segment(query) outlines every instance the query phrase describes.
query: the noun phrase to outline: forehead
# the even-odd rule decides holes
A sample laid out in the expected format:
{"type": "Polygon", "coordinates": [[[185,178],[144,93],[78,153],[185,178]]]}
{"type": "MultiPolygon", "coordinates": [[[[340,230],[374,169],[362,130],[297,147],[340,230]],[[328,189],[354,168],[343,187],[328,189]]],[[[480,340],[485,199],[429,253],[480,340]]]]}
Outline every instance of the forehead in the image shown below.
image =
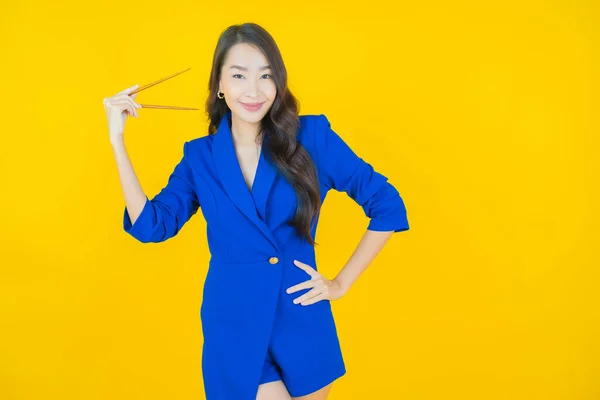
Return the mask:
{"type": "Polygon", "coordinates": [[[260,66],[267,65],[268,61],[262,51],[246,43],[238,43],[229,49],[225,58],[223,67],[229,68],[232,65],[239,65],[255,69],[260,66]]]}

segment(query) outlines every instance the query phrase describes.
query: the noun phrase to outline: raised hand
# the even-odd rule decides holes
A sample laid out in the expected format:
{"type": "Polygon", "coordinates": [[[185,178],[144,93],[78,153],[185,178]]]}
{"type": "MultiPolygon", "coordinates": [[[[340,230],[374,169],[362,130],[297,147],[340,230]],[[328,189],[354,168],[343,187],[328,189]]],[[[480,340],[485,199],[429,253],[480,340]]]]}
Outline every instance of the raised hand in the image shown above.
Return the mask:
{"type": "Polygon", "coordinates": [[[130,116],[139,117],[136,109],[143,107],[134,101],[137,93],[130,95],[130,93],[140,86],[137,84],[120,92],[111,97],[104,98],[103,103],[105,108],[109,130],[109,137],[112,142],[123,137],[124,127],[128,114],[130,116]]]}

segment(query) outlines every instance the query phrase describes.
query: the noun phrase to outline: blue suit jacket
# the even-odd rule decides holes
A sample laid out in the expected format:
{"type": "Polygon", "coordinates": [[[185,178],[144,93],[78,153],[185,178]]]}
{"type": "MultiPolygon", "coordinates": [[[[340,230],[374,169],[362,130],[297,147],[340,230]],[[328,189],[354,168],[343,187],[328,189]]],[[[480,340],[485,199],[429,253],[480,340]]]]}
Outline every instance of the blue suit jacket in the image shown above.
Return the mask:
{"type": "MultiPolygon", "coordinates": [[[[303,373],[299,350],[306,355],[306,365],[311,365],[310,353],[340,352],[329,301],[320,301],[308,306],[293,304],[292,300],[306,291],[286,294],[286,288],[311,278],[292,263],[297,259],[317,269],[314,248],[296,236],[294,228],[288,225],[296,210],[296,196],[293,188],[269,161],[266,152],[261,153],[251,193],[244,180],[231,135],[230,112],[221,120],[217,133],[186,142],[183,147],[183,156],[171,175],[165,187],[150,201],[147,197],[143,210],[132,226],[126,207],[122,221],[125,231],[141,242],[162,242],[176,235],[193,214],[200,209],[207,223],[207,236],[211,257],[204,287],[201,314],[204,341],[202,366],[207,399],[254,399],[267,347],[273,339],[273,326],[279,317],[298,334],[306,333],[310,340],[304,341],[280,339],[284,350],[294,351],[294,363],[287,366],[288,373],[303,373]],[[320,323],[326,330],[316,335],[306,329],[320,323]]],[[[403,232],[409,228],[404,202],[387,178],[354,153],[338,134],[332,130],[328,119],[322,115],[301,115],[297,139],[306,149],[316,165],[322,202],[330,189],[346,192],[363,210],[370,219],[367,230],[403,232]]],[[[312,238],[316,237],[316,223],[312,230],[312,238]]]]}

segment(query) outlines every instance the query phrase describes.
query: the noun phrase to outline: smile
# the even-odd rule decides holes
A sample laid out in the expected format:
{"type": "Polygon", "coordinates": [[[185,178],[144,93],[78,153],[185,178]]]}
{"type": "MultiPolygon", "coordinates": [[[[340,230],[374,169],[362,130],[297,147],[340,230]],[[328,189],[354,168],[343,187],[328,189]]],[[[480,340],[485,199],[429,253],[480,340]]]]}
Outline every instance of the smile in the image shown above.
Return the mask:
{"type": "Polygon", "coordinates": [[[243,107],[249,111],[257,111],[262,108],[263,103],[256,103],[252,104],[242,103],[243,107]]]}

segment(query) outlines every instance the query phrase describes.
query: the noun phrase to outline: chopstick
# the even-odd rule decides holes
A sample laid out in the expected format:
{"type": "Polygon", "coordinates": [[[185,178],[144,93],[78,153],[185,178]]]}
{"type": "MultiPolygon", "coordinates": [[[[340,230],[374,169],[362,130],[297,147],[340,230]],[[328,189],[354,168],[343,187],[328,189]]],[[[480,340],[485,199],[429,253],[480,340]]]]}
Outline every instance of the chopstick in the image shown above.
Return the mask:
{"type": "Polygon", "coordinates": [[[155,105],[143,104],[139,104],[143,107],[141,108],[146,108],[165,109],[184,110],[200,110],[197,108],[193,108],[183,107],[173,106],[155,105]]]}
{"type": "MultiPolygon", "coordinates": [[[[188,69],[181,71],[161,79],[151,83],[147,84],[136,89],[128,95],[132,95],[151,87],[174,77],[190,70],[192,68],[188,68],[188,69]]],[[[138,103],[144,108],[166,109],[183,110],[199,110],[198,108],[194,108],[174,106],[154,105],[146,104],[142,104],[138,103]]]]}

